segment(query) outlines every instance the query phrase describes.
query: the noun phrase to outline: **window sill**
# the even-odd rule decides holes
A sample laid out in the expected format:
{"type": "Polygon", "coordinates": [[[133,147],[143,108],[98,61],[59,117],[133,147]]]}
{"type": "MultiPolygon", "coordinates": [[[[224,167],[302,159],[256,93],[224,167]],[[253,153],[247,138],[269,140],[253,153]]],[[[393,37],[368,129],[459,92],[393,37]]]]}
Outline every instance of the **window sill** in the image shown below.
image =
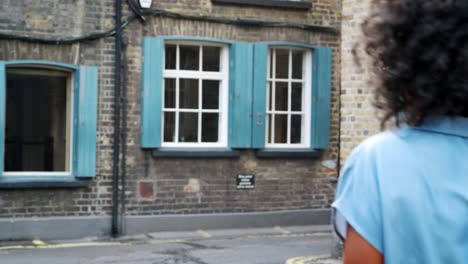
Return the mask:
{"type": "Polygon", "coordinates": [[[236,158],[241,156],[239,151],[226,148],[207,149],[207,148],[196,149],[192,148],[163,148],[159,149],[152,150],[152,157],[157,158],[236,158]]]}
{"type": "Polygon", "coordinates": [[[261,149],[256,151],[256,157],[261,158],[292,158],[290,159],[298,158],[296,159],[305,158],[318,158],[322,156],[323,152],[322,150],[310,149],[261,149]]]}
{"type": "Polygon", "coordinates": [[[223,4],[242,5],[246,5],[266,7],[288,8],[295,9],[307,10],[311,8],[312,4],[309,2],[298,1],[278,0],[213,0],[211,1],[215,4],[223,4]]]}
{"type": "Polygon", "coordinates": [[[27,189],[50,188],[71,188],[86,187],[90,185],[91,181],[78,180],[74,178],[70,177],[43,177],[37,176],[35,177],[0,177],[0,189],[27,189]]]}

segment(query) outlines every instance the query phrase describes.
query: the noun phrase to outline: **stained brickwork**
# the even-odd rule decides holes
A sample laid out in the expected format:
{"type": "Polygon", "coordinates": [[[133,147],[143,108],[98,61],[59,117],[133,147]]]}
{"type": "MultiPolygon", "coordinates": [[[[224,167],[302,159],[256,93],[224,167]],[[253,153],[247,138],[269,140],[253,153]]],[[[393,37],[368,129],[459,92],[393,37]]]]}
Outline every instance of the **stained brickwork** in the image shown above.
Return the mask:
{"type": "MultiPolygon", "coordinates": [[[[159,17],[148,15],[145,25],[135,20],[125,28],[124,33],[130,41],[125,53],[128,59],[128,120],[127,141],[127,200],[126,213],[132,215],[237,212],[244,212],[312,208],[328,208],[333,197],[334,186],[331,182],[336,176],[336,171],[325,168],[322,164],[327,160],[337,162],[339,150],[339,105],[340,73],[341,54],[339,33],[322,33],[298,29],[265,27],[245,27],[216,23],[159,17]],[[242,150],[240,158],[203,159],[199,158],[152,158],[150,151],[139,148],[141,94],[142,40],[144,36],[194,36],[243,41],[287,41],[328,46],[333,49],[332,103],[331,138],[330,147],[320,159],[257,159],[252,150],[242,150]],[[256,185],[254,190],[236,190],[236,174],[256,174],[256,185]]],[[[99,90],[97,156],[97,176],[90,187],[77,189],[5,190],[0,191],[0,217],[62,216],[77,215],[109,215],[112,203],[112,167],[114,76],[114,37],[107,37],[100,40],[68,45],[50,45],[0,40],[0,60],[32,59],[57,61],[75,64],[95,65],[99,67],[99,90]]],[[[5,0],[0,3],[0,33],[64,38],[73,37],[106,30],[113,27],[113,1],[65,0],[14,1],[5,0]]],[[[153,2],[153,8],[194,15],[208,15],[221,17],[258,19],[333,26],[339,27],[341,19],[341,0],[312,0],[312,10],[302,11],[284,9],[213,5],[210,0],[162,0],[153,2]]],[[[346,148],[346,127],[342,127],[342,141],[346,148]]],[[[125,6],[124,15],[130,15],[130,11],[125,6]]],[[[347,117],[343,117],[345,126],[349,124],[347,117]]],[[[341,98],[346,101],[346,94],[341,98]]]]}

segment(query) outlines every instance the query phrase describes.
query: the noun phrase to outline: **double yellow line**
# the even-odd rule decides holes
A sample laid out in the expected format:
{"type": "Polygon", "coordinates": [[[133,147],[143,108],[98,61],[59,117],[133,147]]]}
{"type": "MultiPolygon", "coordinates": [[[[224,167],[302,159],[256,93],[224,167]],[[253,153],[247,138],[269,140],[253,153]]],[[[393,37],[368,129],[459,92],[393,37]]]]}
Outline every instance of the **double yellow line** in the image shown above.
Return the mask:
{"type": "Polygon", "coordinates": [[[31,244],[25,245],[12,245],[0,246],[0,251],[4,250],[25,249],[47,249],[62,248],[85,247],[89,247],[112,246],[129,246],[137,244],[157,244],[176,243],[180,243],[187,242],[187,240],[177,239],[170,240],[166,239],[167,240],[149,240],[126,242],[121,242],[117,241],[113,242],[85,242],[69,243],[49,244],[41,240],[33,240],[31,244]]]}
{"type": "MultiPolygon", "coordinates": [[[[180,243],[187,242],[187,240],[181,239],[162,239],[160,240],[154,239],[150,240],[133,241],[129,241],[97,242],[85,242],[69,243],[49,244],[41,240],[33,240],[31,244],[23,245],[10,245],[0,246],[0,251],[4,250],[25,249],[45,249],[62,248],[85,247],[115,246],[128,246],[138,244],[152,244],[175,243],[180,243]]],[[[312,233],[285,233],[281,234],[259,235],[248,235],[238,238],[250,239],[265,238],[298,237],[321,236],[325,236],[330,235],[330,233],[324,232],[316,232],[312,233]]],[[[200,236],[207,238],[212,236],[204,231],[199,231],[200,236]]],[[[311,258],[309,257],[300,257],[301,259],[297,258],[291,259],[287,261],[299,261],[303,259],[301,258],[311,258]]],[[[304,262],[288,262],[285,264],[299,264],[304,262]]],[[[318,256],[322,258],[324,256],[318,256]]]]}
{"type": "Polygon", "coordinates": [[[36,249],[59,248],[63,248],[82,247],[105,246],[120,246],[131,245],[131,243],[115,242],[86,242],[74,243],[52,244],[48,244],[40,240],[33,240],[31,245],[16,245],[4,246],[0,246],[0,250],[23,249],[36,249]]]}

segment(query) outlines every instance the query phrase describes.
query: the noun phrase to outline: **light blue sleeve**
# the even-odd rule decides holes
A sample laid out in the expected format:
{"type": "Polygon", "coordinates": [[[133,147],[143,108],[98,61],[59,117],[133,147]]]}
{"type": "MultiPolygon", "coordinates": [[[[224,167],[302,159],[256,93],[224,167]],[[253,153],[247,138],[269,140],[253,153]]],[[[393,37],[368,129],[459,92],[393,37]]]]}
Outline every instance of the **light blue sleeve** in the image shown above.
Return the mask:
{"type": "Polygon", "coordinates": [[[372,155],[372,151],[366,146],[361,145],[352,153],[343,169],[341,176],[340,176],[336,193],[336,200],[332,205],[333,213],[333,223],[336,231],[341,238],[346,238],[346,230],[347,224],[351,225],[357,232],[379,251],[383,254],[383,233],[380,192],[378,187],[376,163],[374,159],[376,155],[372,155]]]}

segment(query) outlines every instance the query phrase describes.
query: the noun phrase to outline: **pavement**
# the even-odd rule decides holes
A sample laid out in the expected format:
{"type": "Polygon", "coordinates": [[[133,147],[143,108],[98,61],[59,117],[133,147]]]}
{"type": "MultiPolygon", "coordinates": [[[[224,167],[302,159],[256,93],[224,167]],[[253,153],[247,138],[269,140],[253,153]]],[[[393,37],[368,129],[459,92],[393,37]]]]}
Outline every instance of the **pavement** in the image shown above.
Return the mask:
{"type": "Polygon", "coordinates": [[[30,241],[0,241],[0,255],[1,263],[24,264],[28,263],[69,264],[105,264],[109,263],[118,264],[122,263],[155,264],[337,264],[342,262],[329,256],[334,242],[330,226],[277,226],[268,228],[208,230],[198,230],[178,232],[160,232],[120,237],[116,239],[110,238],[86,238],[78,240],[54,241],[45,241],[38,239],[30,241]]]}

